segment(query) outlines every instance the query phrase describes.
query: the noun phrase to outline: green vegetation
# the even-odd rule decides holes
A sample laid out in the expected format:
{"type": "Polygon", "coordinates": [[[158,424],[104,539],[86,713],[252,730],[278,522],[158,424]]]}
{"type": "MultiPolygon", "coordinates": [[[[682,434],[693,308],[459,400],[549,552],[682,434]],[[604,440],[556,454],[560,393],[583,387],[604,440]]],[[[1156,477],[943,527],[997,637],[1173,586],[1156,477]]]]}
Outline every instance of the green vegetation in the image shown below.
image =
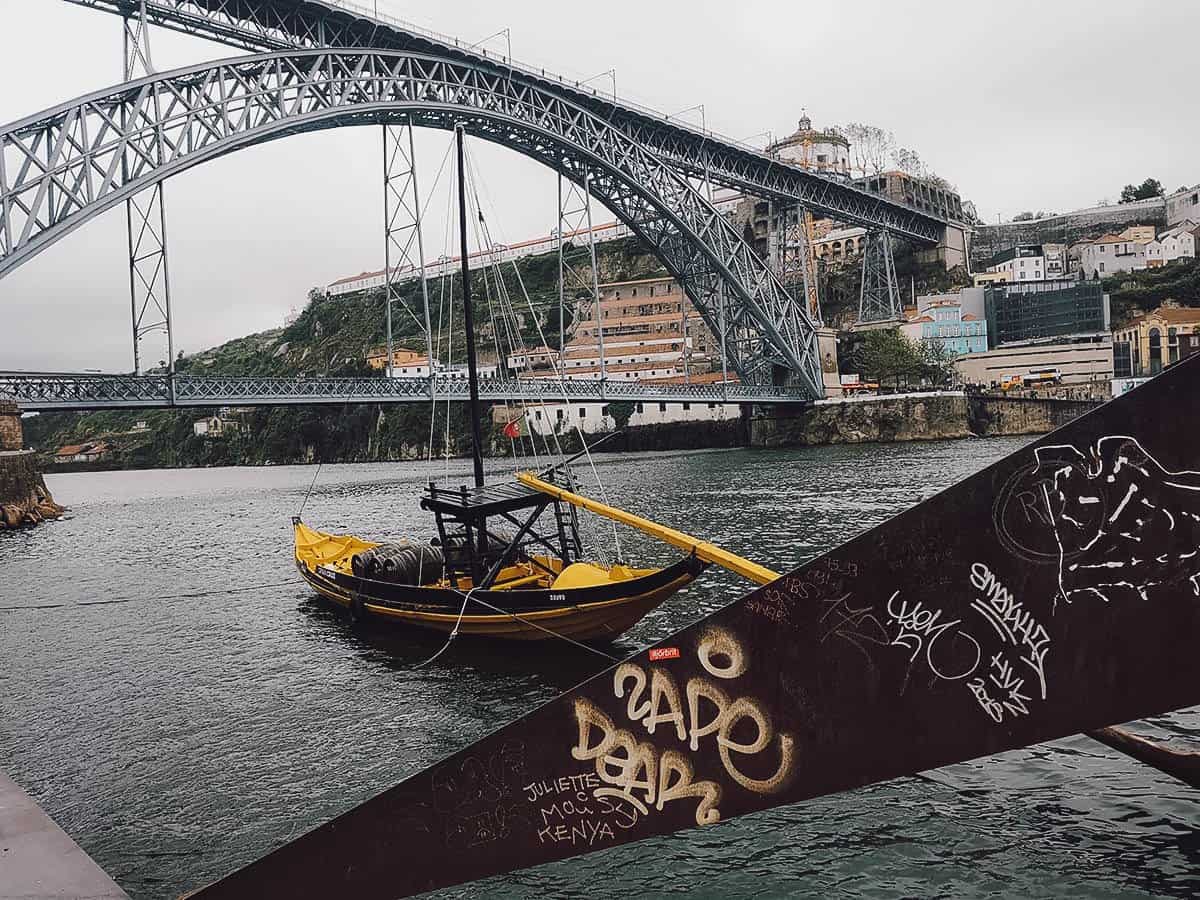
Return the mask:
{"type": "MultiPolygon", "coordinates": [[[[971,284],[971,278],[962,266],[947,271],[939,261],[923,262],[908,244],[893,242],[893,253],[902,304],[911,304],[914,291],[918,295],[952,291],[971,284]]],[[[857,320],[861,280],[861,264],[856,257],[849,264],[823,268],[820,275],[820,299],[822,315],[825,322],[835,327],[845,327],[857,320]]]]}
{"type": "Polygon", "coordinates": [[[1120,197],[1120,203],[1127,203],[1162,196],[1164,192],[1162,185],[1157,179],[1148,178],[1139,185],[1127,184],[1122,190],[1120,197]]]}
{"type": "Polygon", "coordinates": [[[854,352],[854,362],[863,380],[877,382],[882,387],[892,387],[899,390],[905,387],[929,386],[940,387],[950,384],[954,374],[954,357],[940,344],[929,342],[911,342],[896,329],[868,331],[854,352]]]}
{"type": "Polygon", "coordinates": [[[1200,307],[1200,260],[1186,258],[1162,267],[1116,274],[1102,282],[1105,292],[1109,294],[1113,327],[1120,327],[1142,313],[1153,310],[1166,300],[1175,300],[1182,306],[1200,307]]]}

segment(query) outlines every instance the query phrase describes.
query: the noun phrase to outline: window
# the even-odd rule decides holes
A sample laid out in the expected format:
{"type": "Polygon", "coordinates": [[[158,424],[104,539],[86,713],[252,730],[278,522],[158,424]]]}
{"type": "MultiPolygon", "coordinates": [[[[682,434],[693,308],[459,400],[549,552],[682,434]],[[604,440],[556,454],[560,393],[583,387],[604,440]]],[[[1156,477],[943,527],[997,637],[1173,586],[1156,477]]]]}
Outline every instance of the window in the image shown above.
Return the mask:
{"type": "Polygon", "coordinates": [[[639,402],[639,403],[636,404],[636,412],[640,414],[643,413],[643,404],[639,402]]]}
{"type": "Polygon", "coordinates": [[[638,296],[638,289],[633,287],[632,292],[632,296],[634,297],[638,296]]]}
{"type": "Polygon", "coordinates": [[[662,402],[658,403],[659,408],[659,412],[666,412],[667,408],[667,404],[662,402]]]}
{"type": "Polygon", "coordinates": [[[557,419],[560,421],[564,419],[564,410],[560,409],[556,411],[557,413],[557,419]]]}
{"type": "Polygon", "coordinates": [[[542,412],[539,410],[535,412],[535,420],[540,421],[542,418],[542,412]]]}
{"type": "Polygon", "coordinates": [[[586,407],[579,407],[579,418],[582,419],[586,417],[587,410],[586,407]]]}
{"type": "Polygon", "coordinates": [[[1104,273],[1105,269],[1105,263],[1100,261],[1099,266],[1099,271],[1104,273]]]}
{"type": "Polygon", "coordinates": [[[682,404],[682,409],[685,411],[689,411],[691,407],[690,408],[690,403],[686,402],[682,404]]]}
{"type": "Polygon", "coordinates": [[[709,403],[708,405],[708,409],[711,410],[715,410],[717,405],[716,403],[709,403]]]}

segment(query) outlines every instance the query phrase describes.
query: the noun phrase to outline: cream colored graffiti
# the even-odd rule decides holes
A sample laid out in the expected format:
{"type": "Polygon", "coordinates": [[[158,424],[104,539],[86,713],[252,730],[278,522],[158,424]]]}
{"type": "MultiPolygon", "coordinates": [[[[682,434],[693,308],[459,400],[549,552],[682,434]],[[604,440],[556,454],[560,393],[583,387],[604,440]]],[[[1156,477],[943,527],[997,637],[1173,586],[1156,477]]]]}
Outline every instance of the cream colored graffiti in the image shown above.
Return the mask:
{"type": "Polygon", "coordinates": [[[768,712],[753,697],[735,697],[720,685],[746,673],[750,661],[740,642],[725,628],[710,628],[701,635],[696,652],[701,666],[712,678],[697,676],[688,679],[682,692],[674,676],[665,667],[653,666],[649,670],[629,661],[616,668],[613,681],[615,697],[626,700],[625,713],[631,723],[640,723],[649,736],[670,734],[686,745],[684,749],[660,749],[652,740],[640,741],[631,730],[618,727],[606,713],[585,697],[574,701],[579,739],[571,751],[575,759],[594,762],[603,786],[593,791],[596,797],[617,797],[626,800],[646,815],[651,807],[661,811],[666,803],[686,798],[697,798],[696,824],[711,824],[720,820],[721,785],[711,780],[697,780],[694,764],[687,753],[699,751],[702,739],[713,736],[725,774],[741,787],[758,794],[776,794],[789,784],[795,768],[795,741],[790,735],[776,732],[768,712]],[[738,762],[766,751],[774,742],[780,763],[768,778],[753,778],[739,769],[738,762]],[[749,742],[735,740],[734,734],[745,721],[753,724],[756,736],[749,742]],[[701,701],[714,710],[706,719],[701,701]]]}

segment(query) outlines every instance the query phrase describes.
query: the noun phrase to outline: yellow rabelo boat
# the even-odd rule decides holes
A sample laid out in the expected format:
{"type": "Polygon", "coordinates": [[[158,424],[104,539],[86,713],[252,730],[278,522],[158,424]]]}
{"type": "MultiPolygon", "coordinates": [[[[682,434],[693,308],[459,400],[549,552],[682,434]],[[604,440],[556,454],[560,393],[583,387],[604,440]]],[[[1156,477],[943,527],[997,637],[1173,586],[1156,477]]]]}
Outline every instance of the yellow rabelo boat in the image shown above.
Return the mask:
{"type": "Polygon", "coordinates": [[[475,335],[466,234],[466,205],[462,158],[462,130],[458,130],[459,209],[464,316],[472,431],[474,487],[449,489],[430,483],[420,505],[434,515],[438,536],[427,545],[381,544],[350,535],[328,534],[294,519],[295,562],[301,575],[323,598],[349,610],[355,618],[375,618],[441,632],[523,640],[564,637],[579,641],[612,641],[697,576],[708,565],[692,539],[671,541],[688,552],[682,559],[664,568],[636,568],[622,563],[603,565],[584,559],[576,508],[581,507],[666,535],[678,533],[589,501],[552,483],[558,477],[573,485],[567,460],[542,473],[549,481],[524,472],[515,483],[484,485],[475,335]]]}
{"type": "Polygon", "coordinates": [[[559,499],[518,482],[451,491],[430,485],[421,505],[434,513],[440,537],[425,546],[376,544],[351,535],[332,535],[312,529],[295,518],[295,562],[302,577],[325,599],[349,610],[354,618],[370,617],[442,632],[521,640],[539,640],[559,636],[594,642],[613,640],[695,578],[708,565],[694,551],[666,568],[635,568],[624,564],[602,565],[582,559],[574,515],[559,499]],[[537,522],[545,513],[555,526],[549,534],[538,530],[537,522]],[[506,535],[487,520],[518,526],[515,535],[506,535]]]}

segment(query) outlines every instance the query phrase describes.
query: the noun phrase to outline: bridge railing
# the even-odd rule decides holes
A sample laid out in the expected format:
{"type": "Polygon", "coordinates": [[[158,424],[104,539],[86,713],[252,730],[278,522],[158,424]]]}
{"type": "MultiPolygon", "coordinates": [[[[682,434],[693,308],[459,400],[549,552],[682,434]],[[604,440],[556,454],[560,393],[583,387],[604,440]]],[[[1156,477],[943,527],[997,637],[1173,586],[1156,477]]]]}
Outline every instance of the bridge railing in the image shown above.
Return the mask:
{"type": "MultiPolygon", "coordinates": [[[[0,372],[0,398],[11,399],[27,410],[325,404],[365,402],[379,403],[468,400],[470,391],[465,377],[406,378],[296,376],[270,377],[196,376],[192,375],[0,372]]],[[[481,378],[479,395],[484,402],[507,401],[527,403],[611,402],[805,403],[810,399],[800,387],[747,385],[735,382],[662,384],[576,379],[525,378],[519,379],[481,378]]]]}

